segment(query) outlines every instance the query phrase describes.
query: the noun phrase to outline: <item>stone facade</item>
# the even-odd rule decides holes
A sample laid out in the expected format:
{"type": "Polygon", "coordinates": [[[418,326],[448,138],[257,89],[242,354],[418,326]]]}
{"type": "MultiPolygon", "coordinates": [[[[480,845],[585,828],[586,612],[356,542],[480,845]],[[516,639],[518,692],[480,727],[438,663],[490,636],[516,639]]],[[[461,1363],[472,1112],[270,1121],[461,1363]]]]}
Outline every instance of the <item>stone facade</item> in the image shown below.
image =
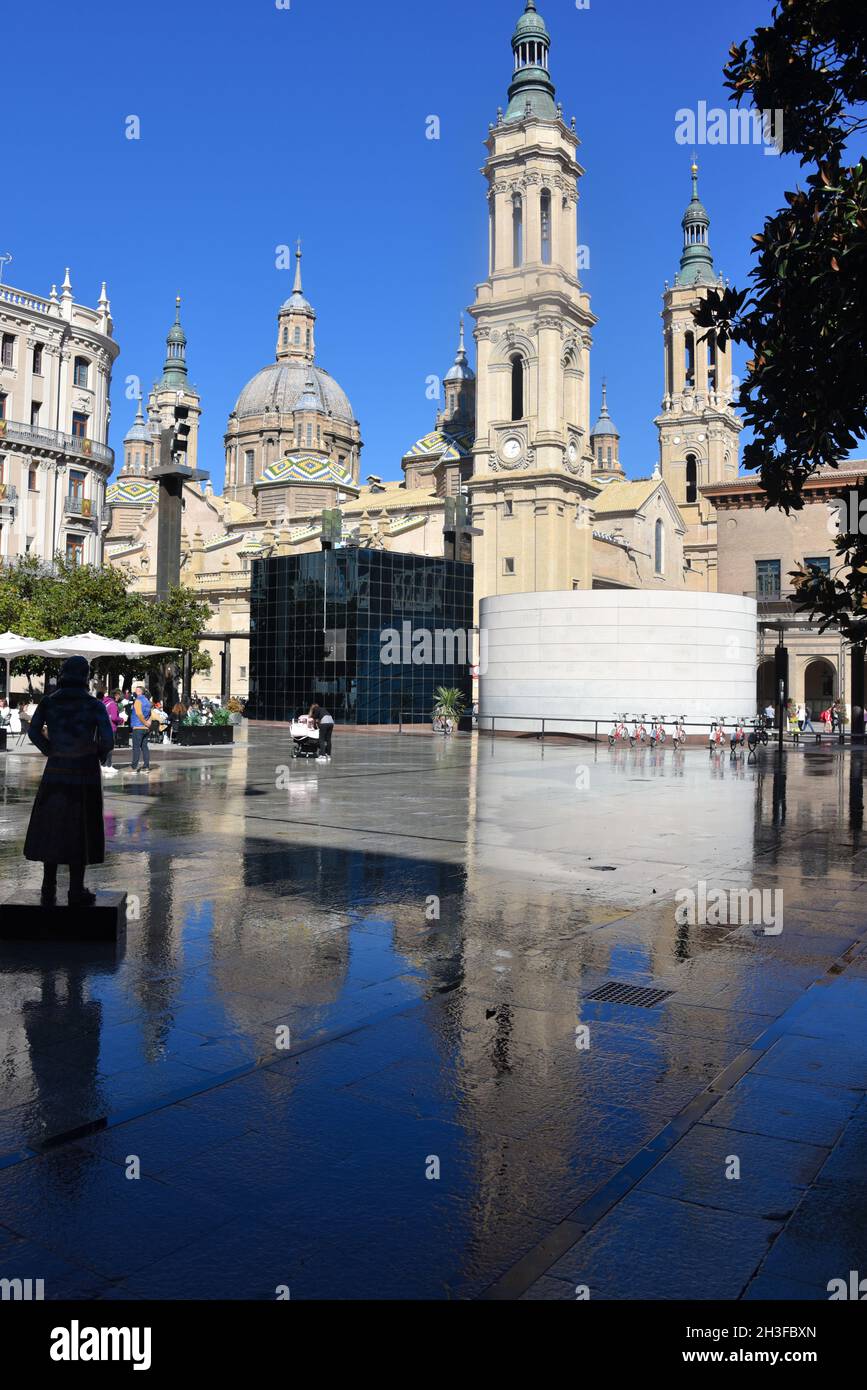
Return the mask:
{"type": "Polygon", "coordinates": [[[120,347],[115,343],[109,302],[104,283],[95,310],[75,303],[68,268],[59,295],[55,285],[47,298],[0,284],[0,564],[30,552],[49,564],[59,552],[74,562],[101,565],[103,557],[101,523],[107,483],[115,464],[109,442],[111,372],[120,347]]]}
{"type": "Polygon", "coordinates": [[[867,485],[867,460],[852,460],[835,469],[824,469],[804,484],[805,507],[788,515],[776,508],[766,509],[766,496],[757,478],[742,478],[708,487],[705,494],[716,515],[718,580],[719,591],[755,597],[759,606],[758,694],[761,702],[774,696],[774,648],[782,631],[789,654],[790,695],[816,717],[832,699],[845,698],[849,682],[849,655],[835,629],[822,633],[791,608],[792,574],[811,562],[834,572],[837,566],[834,500],[845,500],[850,491],[867,485]]]}

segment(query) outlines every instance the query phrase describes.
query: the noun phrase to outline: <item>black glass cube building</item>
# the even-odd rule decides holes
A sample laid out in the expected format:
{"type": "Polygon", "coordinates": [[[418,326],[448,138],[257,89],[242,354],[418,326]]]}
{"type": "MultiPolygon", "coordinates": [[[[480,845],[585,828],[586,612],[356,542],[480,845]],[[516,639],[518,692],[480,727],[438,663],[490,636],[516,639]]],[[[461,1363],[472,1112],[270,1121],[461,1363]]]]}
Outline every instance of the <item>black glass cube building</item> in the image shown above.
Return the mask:
{"type": "Polygon", "coordinates": [[[327,708],[338,724],[365,725],[430,722],[437,687],[460,688],[468,704],[471,698],[473,565],[449,560],[359,548],[348,548],[257,560],[252,567],[250,642],[250,697],[247,714],[254,719],[287,721],[315,700],[327,708]]]}

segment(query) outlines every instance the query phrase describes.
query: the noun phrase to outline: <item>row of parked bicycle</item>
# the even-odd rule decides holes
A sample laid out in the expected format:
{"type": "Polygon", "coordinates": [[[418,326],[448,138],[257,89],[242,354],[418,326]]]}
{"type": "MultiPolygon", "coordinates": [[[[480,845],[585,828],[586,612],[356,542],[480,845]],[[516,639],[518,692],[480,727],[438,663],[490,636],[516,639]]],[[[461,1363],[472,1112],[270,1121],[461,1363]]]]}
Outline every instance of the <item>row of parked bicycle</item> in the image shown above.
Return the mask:
{"type": "MultiPolygon", "coordinates": [[[[671,742],[675,749],[687,741],[686,715],[673,716],[653,715],[648,718],[647,714],[633,715],[622,713],[614,716],[614,725],[608,736],[609,745],[628,742],[632,748],[637,744],[663,745],[667,740],[666,724],[672,726],[671,742]]],[[[763,715],[750,720],[744,717],[720,717],[712,722],[709,731],[709,746],[712,751],[728,742],[732,751],[747,744],[752,751],[760,744],[767,744],[769,740],[768,723],[763,715]]]]}

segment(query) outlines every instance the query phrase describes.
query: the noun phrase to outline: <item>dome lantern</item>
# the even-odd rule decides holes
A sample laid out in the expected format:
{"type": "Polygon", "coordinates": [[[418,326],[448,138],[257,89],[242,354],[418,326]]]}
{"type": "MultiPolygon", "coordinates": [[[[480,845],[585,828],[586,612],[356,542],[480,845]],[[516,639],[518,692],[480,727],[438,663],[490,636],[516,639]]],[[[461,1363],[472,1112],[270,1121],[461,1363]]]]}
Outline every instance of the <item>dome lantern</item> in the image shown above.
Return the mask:
{"type": "Polygon", "coordinates": [[[544,120],[556,120],[558,115],[555,97],[555,89],[549,73],[550,35],[543,19],[537,11],[535,0],[527,0],[525,12],[519,20],[512,38],[515,72],[508,92],[509,102],[505,117],[506,121],[521,120],[529,116],[544,120]]]}
{"type": "Polygon", "coordinates": [[[296,267],[293,291],[281,306],[278,316],[278,334],[276,355],[278,361],[298,361],[312,365],[315,359],[314,329],[316,314],[303,292],[301,266],[302,248],[300,238],[296,250],[296,267]]]}

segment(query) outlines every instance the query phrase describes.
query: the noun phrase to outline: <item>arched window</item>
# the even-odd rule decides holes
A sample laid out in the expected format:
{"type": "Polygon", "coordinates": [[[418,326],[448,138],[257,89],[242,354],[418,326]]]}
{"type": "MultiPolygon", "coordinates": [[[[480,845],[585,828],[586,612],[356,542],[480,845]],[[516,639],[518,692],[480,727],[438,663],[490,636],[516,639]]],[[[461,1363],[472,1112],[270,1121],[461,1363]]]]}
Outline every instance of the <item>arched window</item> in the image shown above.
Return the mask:
{"type": "Polygon", "coordinates": [[[684,336],[684,363],[685,385],[692,387],[695,383],[695,348],[694,335],[692,331],[687,331],[684,336]]]}
{"type": "Polygon", "coordinates": [[[607,465],[610,467],[612,463],[612,449],[610,445],[607,448],[607,465]]]}
{"type": "Polygon", "coordinates": [[[283,346],[288,345],[288,341],[289,335],[287,327],[283,327],[282,342],[283,346]]]}
{"type": "Polygon", "coordinates": [[[550,264],[552,259],[551,222],[551,193],[546,189],[542,191],[540,203],[541,235],[541,258],[543,264],[550,264]]]}
{"type": "Polygon", "coordinates": [[[313,427],[311,422],[308,422],[306,428],[306,442],[308,447],[312,447],[312,431],[313,427]]]}
{"type": "Polygon", "coordinates": [[[306,345],[308,352],[311,346],[311,330],[308,328],[306,331],[306,345]]]}
{"type": "Polygon", "coordinates": [[[686,503],[694,503],[697,501],[697,462],[695,455],[688,455],[686,459],[686,503]]]}
{"type": "Polygon", "coordinates": [[[707,340],[707,372],[708,386],[710,390],[716,390],[717,366],[717,352],[715,336],[712,333],[707,340]]]}
{"type": "Polygon", "coordinates": [[[254,460],[255,456],[253,450],[246,450],[244,456],[244,485],[252,485],[254,478],[254,460]]]}
{"type": "Polygon", "coordinates": [[[518,355],[514,355],[511,360],[512,369],[511,378],[512,420],[516,421],[524,419],[524,370],[522,358],[518,355]]]}
{"type": "Polygon", "coordinates": [[[521,196],[517,194],[513,196],[513,267],[520,267],[523,263],[523,205],[521,196]]]}
{"type": "Polygon", "coordinates": [[[664,572],[664,527],[661,519],[657,519],[655,526],[655,538],[654,553],[655,573],[661,576],[664,572]]]}
{"type": "Polygon", "coordinates": [[[81,388],[87,388],[88,384],[89,366],[88,359],[78,356],[74,359],[74,386],[81,388]]]}
{"type": "Polygon", "coordinates": [[[294,345],[300,345],[301,339],[301,332],[300,327],[296,326],[294,329],[294,345]]]}

